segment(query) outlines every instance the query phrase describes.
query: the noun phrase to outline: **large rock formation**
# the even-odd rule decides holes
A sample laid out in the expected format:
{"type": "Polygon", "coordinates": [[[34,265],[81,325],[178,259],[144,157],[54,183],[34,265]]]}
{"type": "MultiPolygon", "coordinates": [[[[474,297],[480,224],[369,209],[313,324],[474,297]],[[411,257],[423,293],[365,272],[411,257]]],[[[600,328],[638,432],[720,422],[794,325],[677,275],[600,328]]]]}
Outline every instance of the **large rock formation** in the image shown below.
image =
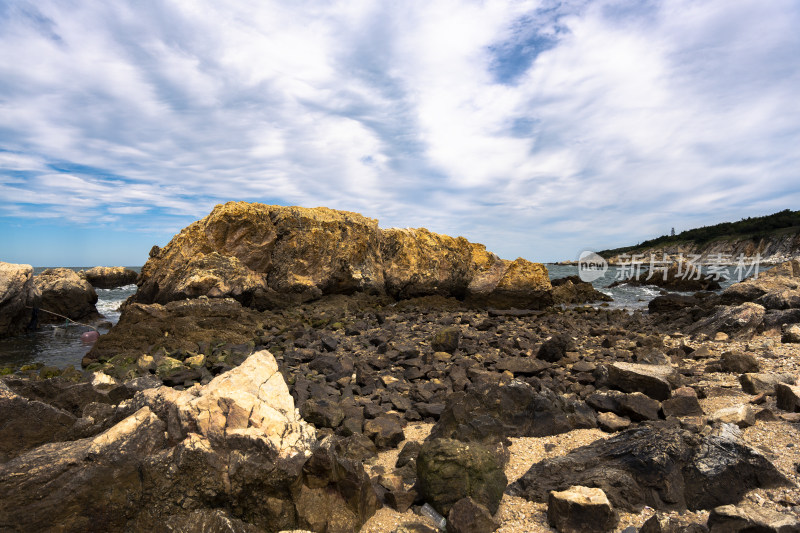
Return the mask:
{"type": "Polygon", "coordinates": [[[23,332],[31,322],[33,309],[37,305],[40,298],[40,293],[33,280],[33,266],[27,265],[15,264],[0,262],[0,337],[10,336],[23,332]]]}
{"type": "Polygon", "coordinates": [[[752,277],[728,287],[720,296],[721,303],[728,305],[736,305],[748,302],[754,302],[768,309],[781,309],[800,308],[800,260],[795,259],[782,263],[767,271],[758,273],[758,277],[752,277]]]}
{"type": "Polygon", "coordinates": [[[87,281],[95,288],[109,289],[137,283],[138,273],[131,269],[119,266],[117,267],[107,267],[97,266],[81,272],[87,281]]]}
{"type": "Polygon", "coordinates": [[[165,530],[196,531],[200,529],[183,529],[181,524],[209,521],[209,530],[220,530],[218,524],[228,524],[232,531],[274,531],[307,528],[316,531],[357,531],[379,506],[377,496],[360,462],[340,456],[332,442],[317,444],[315,429],[301,419],[271,353],[263,351],[251,355],[243,364],[206,384],[181,391],[162,386],[141,391],[132,399],[115,407],[126,415],[120,421],[100,434],[68,442],[48,443],[21,454],[0,466],[0,530],[11,531],[164,531],[167,523],[176,527],[165,530]]]}
{"type": "Polygon", "coordinates": [[[513,261],[502,260],[478,244],[421,229],[379,229],[377,221],[355,213],[319,208],[284,207],[242,202],[231,202],[217,207],[207,216],[184,229],[163,249],[154,249],[142,271],[134,301],[142,303],[161,303],[206,295],[212,298],[233,297],[244,305],[262,309],[280,307],[317,298],[325,294],[350,294],[358,291],[402,298],[430,295],[454,296],[497,305],[539,307],[551,303],[550,286],[546,267],[520,259],[513,261]]]}
{"type": "Polygon", "coordinates": [[[90,283],[76,272],[67,268],[52,268],[44,271],[34,278],[35,284],[41,292],[41,310],[39,317],[40,323],[54,323],[63,322],[65,317],[78,321],[94,320],[101,318],[95,306],[99,298],[90,283]]]}

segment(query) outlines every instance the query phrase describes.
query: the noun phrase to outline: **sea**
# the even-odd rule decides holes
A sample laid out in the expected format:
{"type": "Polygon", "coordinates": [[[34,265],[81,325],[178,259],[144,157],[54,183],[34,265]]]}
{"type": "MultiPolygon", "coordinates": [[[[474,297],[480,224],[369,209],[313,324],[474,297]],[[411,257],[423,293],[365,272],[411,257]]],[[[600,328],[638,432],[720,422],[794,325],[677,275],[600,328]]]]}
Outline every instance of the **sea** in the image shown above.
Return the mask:
{"type": "MultiPolygon", "coordinates": [[[[83,333],[92,329],[72,322],[42,326],[38,331],[15,337],[0,340],[0,370],[6,367],[16,368],[33,363],[41,363],[63,369],[71,365],[80,371],[80,361],[91,347],[80,340],[83,333]]],[[[614,309],[621,309],[629,311],[642,310],[646,311],[648,302],[663,292],[658,287],[621,285],[614,287],[609,287],[621,274],[617,266],[609,266],[604,275],[591,283],[596,289],[612,297],[613,302],[600,302],[590,305],[614,309]]],[[[120,316],[120,305],[136,291],[136,284],[111,289],[95,289],[98,295],[97,309],[111,325],[116,324],[120,316]]],[[[574,265],[546,264],[551,279],[555,279],[578,275],[578,267],[574,265]]],[[[733,280],[721,281],[723,289],[731,284],[733,280]]],[[[38,274],[48,267],[36,267],[33,274],[38,274]]],[[[91,267],[68,267],[77,272],[91,267]]],[[[110,329],[106,326],[98,329],[102,335],[110,329]]],[[[128,267],[139,272],[141,267],[128,267]]]]}

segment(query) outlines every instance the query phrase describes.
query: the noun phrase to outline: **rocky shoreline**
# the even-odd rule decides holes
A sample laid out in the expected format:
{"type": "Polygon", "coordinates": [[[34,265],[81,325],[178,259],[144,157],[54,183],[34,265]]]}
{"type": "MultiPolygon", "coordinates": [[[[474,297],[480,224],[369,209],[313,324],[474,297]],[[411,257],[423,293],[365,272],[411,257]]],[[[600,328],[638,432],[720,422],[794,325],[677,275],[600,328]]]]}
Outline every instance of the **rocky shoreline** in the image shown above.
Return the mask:
{"type": "Polygon", "coordinates": [[[139,280],[140,292],[125,305],[120,320],[86,355],[83,371],[23,369],[0,379],[0,499],[0,531],[226,531],[246,532],[296,530],[399,533],[434,531],[440,514],[450,532],[595,531],[800,531],[800,326],[800,262],[793,261],[719,293],[656,297],[648,313],[579,306],[565,309],[551,303],[592,301],[596,291],[574,279],[551,285],[532,262],[501,262],[476,245],[412,229],[388,238],[370,223],[356,225],[366,238],[344,239],[352,214],[292,212],[234,204],[187,229],[163,250],[154,251],[139,280]],[[300,261],[320,239],[340,243],[312,260],[300,261]],[[362,258],[360,263],[330,263],[343,247],[362,258]]]}

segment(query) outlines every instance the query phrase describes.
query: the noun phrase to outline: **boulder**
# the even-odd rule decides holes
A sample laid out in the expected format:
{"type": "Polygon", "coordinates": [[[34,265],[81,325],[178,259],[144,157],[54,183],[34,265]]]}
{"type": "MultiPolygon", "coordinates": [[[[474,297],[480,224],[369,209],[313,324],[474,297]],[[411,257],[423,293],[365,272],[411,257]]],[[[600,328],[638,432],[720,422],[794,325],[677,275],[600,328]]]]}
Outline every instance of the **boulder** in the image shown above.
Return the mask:
{"type": "Polygon", "coordinates": [[[64,317],[78,321],[89,321],[101,318],[95,306],[98,297],[93,287],[75,271],[67,268],[53,268],[45,270],[34,278],[35,285],[41,293],[41,307],[39,315],[39,323],[55,323],[64,322],[64,317]],[[61,316],[54,315],[49,312],[56,313],[61,316]]]}
{"type": "Polygon", "coordinates": [[[659,296],[651,300],[648,304],[648,309],[650,313],[672,313],[699,305],[700,301],[696,297],[679,294],[670,293],[665,295],[659,296]]]}
{"type": "Polygon", "coordinates": [[[735,339],[747,339],[752,337],[763,322],[765,314],[765,308],[758,304],[747,302],[737,306],[717,306],[710,315],[687,328],[686,332],[693,335],[702,334],[712,336],[719,332],[723,332],[735,339]]]}
{"type": "Polygon", "coordinates": [[[624,393],[617,391],[609,391],[607,392],[595,392],[588,396],[586,400],[587,404],[599,411],[609,411],[617,415],[630,418],[629,419],[634,421],[655,420],[659,419],[659,412],[661,403],[640,392],[630,393],[624,393]]]}
{"type": "Polygon", "coordinates": [[[743,391],[749,394],[765,394],[770,395],[775,394],[775,388],[778,383],[793,383],[796,377],[789,373],[784,373],[780,374],[774,373],[746,373],[739,376],[739,381],[742,387],[743,391]]]}
{"type": "Polygon", "coordinates": [[[624,430],[629,428],[631,424],[631,420],[626,417],[622,417],[611,412],[600,412],[597,416],[598,426],[604,431],[611,433],[624,430]]]}
{"type": "Polygon", "coordinates": [[[138,277],[138,273],[131,269],[119,266],[117,267],[107,267],[97,266],[80,272],[88,282],[95,288],[108,289],[134,284],[136,283],[138,277]]]}
{"type": "MultiPolygon", "coordinates": [[[[247,358],[241,365],[213,379],[209,384],[180,391],[164,386],[139,390],[134,398],[123,403],[132,414],[97,436],[66,442],[44,444],[0,465],[0,495],[4,503],[0,516],[0,530],[12,529],[30,531],[53,530],[72,532],[92,530],[100,523],[105,531],[162,531],[167,523],[181,531],[205,523],[214,531],[279,531],[304,527],[318,531],[357,531],[378,507],[377,496],[360,461],[343,456],[333,439],[318,444],[314,429],[301,419],[275,361],[269,352],[259,351],[247,358]],[[238,520],[230,521],[227,512],[214,509],[232,509],[238,520]]],[[[100,413],[94,402],[84,407],[84,413],[100,413]]]]}
{"type": "Polygon", "coordinates": [[[452,506],[447,517],[447,533],[491,533],[498,529],[499,525],[493,518],[488,509],[483,505],[476,502],[471,498],[467,497],[459,500],[452,506]]]}
{"type": "Polygon", "coordinates": [[[565,357],[567,351],[571,351],[576,349],[576,344],[574,340],[571,336],[564,334],[557,334],[544,342],[537,353],[537,357],[542,360],[549,362],[556,362],[565,357]]]}
{"type": "Polygon", "coordinates": [[[800,343],[800,327],[796,324],[791,325],[784,325],[782,333],[781,342],[784,343],[800,343]]]}
{"type": "Polygon", "coordinates": [[[722,354],[720,360],[720,367],[723,372],[727,372],[740,374],[745,373],[755,373],[759,371],[759,364],[757,360],[752,354],[736,351],[729,351],[722,354]]]}
{"type": "Polygon", "coordinates": [[[573,486],[563,491],[554,491],[549,494],[547,513],[548,523],[561,533],[603,532],[612,531],[620,519],[602,489],[579,486],[573,486]]]}
{"type": "Polygon", "coordinates": [[[711,533],[759,532],[768,533],[800,533],[800,521],[796,515],[792,515],[757,506],[744,504],[739,506],[731,505],[720,506],[713,509],[710,514],[707,523],[711,533]]]}
{"type": "Polygon", "coordinates": [[[674,417],[702,416],[704,412],[699,402],[696,392],[691,387],[682,387],[675,390],[672,397],[664,401],[661,405],[663,413],[665,417],[676,416],[674,417]]]}
{"type": "Polygon", "coordinates": [[[790,412],[800,412],[800,386],[782,383],[777,383],[775,386],[776,399],[778,408],[790,412]]]}
{"type": "Polygon", "coordinates": [[[417,484],[421,497],[443,516],[447,516],[454,504],[463,498],[470,497],[476,502],[486,507],[492,515],[496,512],[507,484],[501,459],[492,449],[476,443],[466,443],[451,439],[432,438],[424,443],[417,459],[417,484]]]}
{"type": "Polygon", "coordinates": [[[22,333],[30,326],[35,328],[35,321],[34,310],[40,303],[41,294],[34,282],[33,267],[29,265],[12,264],[0,261],[0,338],[22,333]]]}
{"type": "Polygon", "coordinates": [[[262,533],[263,530],[234,517],[224,510],[218,509],[211,510],[207,509],[199,509],[191,511],[172,515],[163,523],[165,533],[206,533],[210,532],[221,533],[262,533]]]}
{"type": "Polygon", "coordinates": [[[679,519],[675,517],[667,516],[657,513],[644,522],[638,533],[708,533],[708,528],[703,524],[695,524],[683,525],[679,519]]]}
{"type": "Polygon", "coordinates": [[[449,396],[444,409],[430,433],[430,438],[447,438],[492,445],[501,442],[505,443],[509,437],[539,437],[563,433],[573,429],[597,427],[594,412],[584,402],[556,394],[544,387],[539,393],[526,383],[515,380],[506,385],[491,384],[476,386],[449,396]]]}
{"type": "Polygon", "coordinates": [[[761,305],[767,309],[787,309],[800,307],[800,260],[794,259],[776,266],[768,271],[758,273],[758,277],[752,277],[728,287],[720,296],[720,302],[726,305],[737,305],[747,302],[751,302],[761,305]]]}
{"type": "Polygon", "coordinates": [[[609,386],[626,392],[641,392],[654,399],[660,401],[668,399],[671,395],[671,391],[678,378],[677,373],[671,365],[657,365],[616,362],[607,366],[609,386]]]}
{"type": "Polygon", "coordinates": [[[363,431],[365,436],[371,439],[379,450],[383,450],[393,448],[405,439],[402,425],[400,421],[396,416],[385,415],[365,421],[363,431]]]}
{"type": "MultiPolygon", "coordinates": [[[[135,362],[143,354],[156,354],[160,349],[171,354],[178,351],[198,353],[214,344],[225,343],[236,345],[253,342],[255,333],[265,318],[259,313],[244,307],[234,299],[195,299],[175,302],[164,305],[154,304],[150,305],[132,304],[124,306],[118,323],[107,334],[100,336],[83,360],[84,368],[93,362],[104,362],[116,358],[114,362],[132,358],[135,362]]],[[[208,360],[206,365],[211,367],[214,361],[208,360]]]]}
{"type": "Polygon", "coordinates": [[[452,354],[458,349],[461,335],[461,330],[457,327],[447,327],[436,332],[431,341],[431,348],[436,352],[444,352],[452,354]]]}
{"type": "Polygon", "coordinates": [[[553,287],[552,291],[553,303],[557,304],[565,305],[587,303],[602,301],[613,301],[613,298],[597,290],[589,283],[581,281],[578,276],[570,276],[567,278],[562,278],[550,281],[553,287]]]}
{"type": "Polygon", "coordinates": [[[717,410],[709,416],[709,422],[719,424],[734,424],[743,429],[751,426],[755,424],[755,411],[748,405],[738,405],[717,410]]]}
{"type": "Polygon", "coordinates": [[[316,299],[325,294],[350,294],[356,292],[384,294],[397,298],[437,295],[467,298],[477,302],[533,307],[548,305],[552,300],[547,270],[543,265],[522,260],[506,261],[487,251],[482,245],[420,229],[379,229],[377,221],[355,213],[322,208],[283,207],[241,202],[231,202],[218,206],[205,218],[190,225],[173,238],[167,246],[153,253],[143,268],[134,301],[149,304],[206,296],[213,298],[232,297],[244,305],[262,309],[282,307],[316,299]]]}
{"type": "Polygon", "coordinates": [[[630,429],[606,440],[601,440],[574,450],[563,456],[547,459],[535,464],[516,482],[509,486],[507,493],[538,502],[546,501],[551,491],[560,491],[575,485],[602,488],[614,507],[636,512],[646,505],[658,510],[710,509],[718,506],[737,502],[748,491],[757,487],[763,488],[785,486],[790,483],[765,457],[729,432],[719,435],[706,436],[671,427],[652,426],[630,429]]]}

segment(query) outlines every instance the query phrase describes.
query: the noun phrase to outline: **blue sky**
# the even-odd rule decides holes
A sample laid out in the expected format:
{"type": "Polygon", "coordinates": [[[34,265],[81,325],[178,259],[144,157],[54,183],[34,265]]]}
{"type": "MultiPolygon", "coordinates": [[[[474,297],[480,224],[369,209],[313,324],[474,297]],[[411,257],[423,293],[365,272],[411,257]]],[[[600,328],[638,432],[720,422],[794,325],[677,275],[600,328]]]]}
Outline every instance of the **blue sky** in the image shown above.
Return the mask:
{"type": "Polygon", "coordinates": [[[216,203],[237,200],[351,210],[379,219],[382,227],[423,227],[483,243],[503,257],[545,261],[576,258],[581,251],[629,244],[678,230],[800,206],[800,4],[795,0],[714,0],[416,1],[272,2],[136,1],[104,2],[0,0],[0,260],[44,265],[142,265],[152,244],[164,245],[179,229],[206,215],[216,203]]]}

